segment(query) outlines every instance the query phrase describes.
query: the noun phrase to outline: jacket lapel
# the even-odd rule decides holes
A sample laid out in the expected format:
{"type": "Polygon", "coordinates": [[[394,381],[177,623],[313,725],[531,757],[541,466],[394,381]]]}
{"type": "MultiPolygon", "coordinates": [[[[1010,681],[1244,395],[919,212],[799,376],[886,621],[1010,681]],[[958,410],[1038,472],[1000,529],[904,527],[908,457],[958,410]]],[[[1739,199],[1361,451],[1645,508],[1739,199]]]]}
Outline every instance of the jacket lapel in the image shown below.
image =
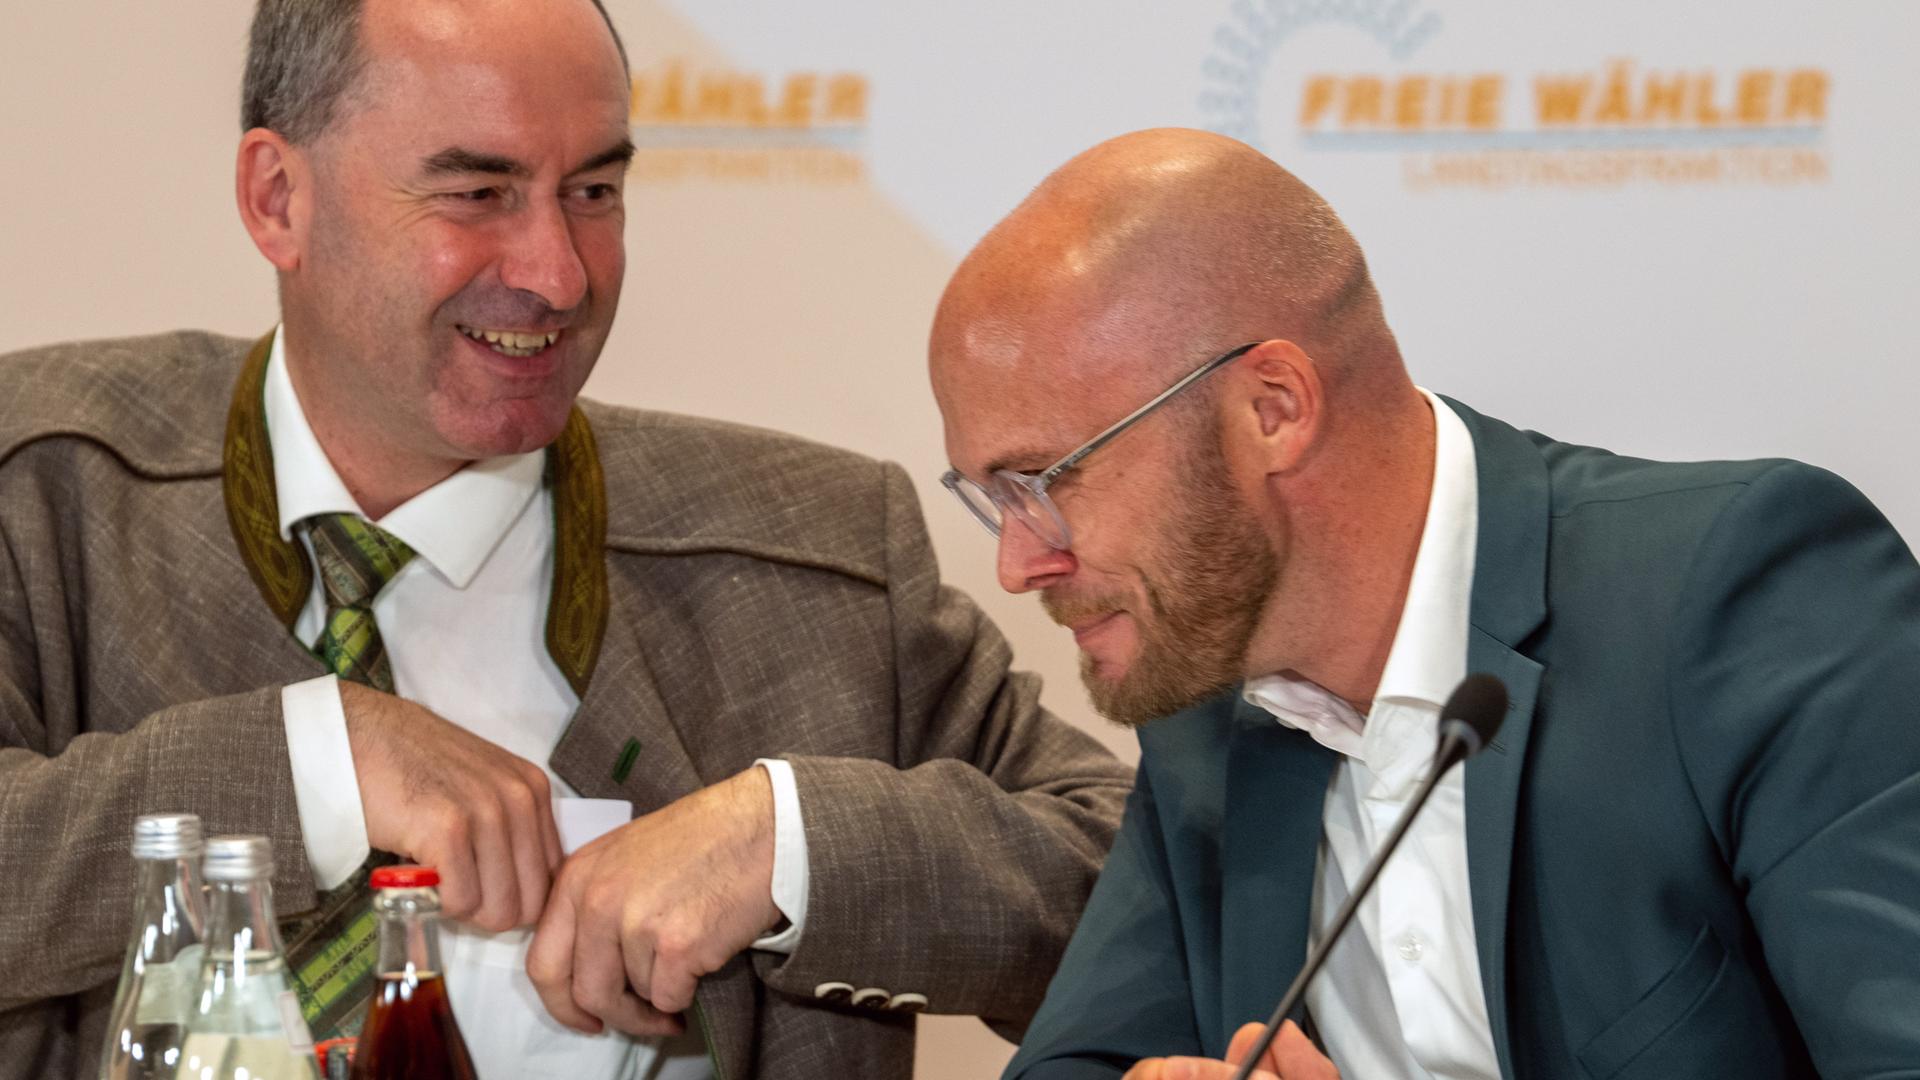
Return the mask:
{"type": "Polygon", "coordinates": [[[1223,1024],[1218,1031],[1202,1031],[1203,1039],[1218,1038],[1219,1045],[1207,1045],[1210,1053],[1226,1051],[1226,1041],[1240,1024],[1268,1017],[1305,958],[1325,798],[1337,754],[1236,697],[1235,728],[1228,752],[1226,806],[1222,845],[1221,954],[1223,1024]]]}
{"type": "Polygon", "coordinates": [[[1471,604],[1468,670],[1497,675],[1507,686],[1510,704],[1501,729],[1486,751],[1468,761],[1465,782],[1467,844],[1475,937],[1492,1033],[1504,1077],[1513,1078],[1506,979],[1509,898],[1512,890],[1512,855],[1526,757],[1543,668],[1518,649],[1546,619],[1546,576],[1550,494],[1546,463],[1538,448],[1523,433],[1447,399],[1471,431],[1475,447],[1479,505],[1477,549],[1471,604]]]}
{"type": "MultiPolygon", "coordinates": [[[[642,648],[641,606],[614,577],[611,608],[590,683],[572,721],[549,759],[554,771],[584,797],[629,799],[639,817],[706,786],[658,691],[656,676],[642,648]]],[[[754,1046],[755,980],[744,953],[701,980],[689,1021],[700,1030],[722,1078],[747,1076],[754,1046]]]]}
{"type": "Polygon", "coordinates": [[[549,760],[555,772],[583,796],[626,799],[633,802],[636,816],[646,814],[704,786],[660,696],[655,677],[644,654],[632,616],[635,606],[615,596],[592,678],[572,720],[549,760]]]}
{"type": "Polygon", "coordinates": [[[1509,693],[1508,711],[1496,739],[1467,763],[1465,788],[1468,861],[1475,938],[1492,1034],[1504,1077],[1513,1077],[1509,1047],[1506,977],[1507,923],[1516,817],[1524,763],[1542,666],[1475,629],[1469,644],[1469,670],[1497,675],[1506,685],[1509,693]]]}

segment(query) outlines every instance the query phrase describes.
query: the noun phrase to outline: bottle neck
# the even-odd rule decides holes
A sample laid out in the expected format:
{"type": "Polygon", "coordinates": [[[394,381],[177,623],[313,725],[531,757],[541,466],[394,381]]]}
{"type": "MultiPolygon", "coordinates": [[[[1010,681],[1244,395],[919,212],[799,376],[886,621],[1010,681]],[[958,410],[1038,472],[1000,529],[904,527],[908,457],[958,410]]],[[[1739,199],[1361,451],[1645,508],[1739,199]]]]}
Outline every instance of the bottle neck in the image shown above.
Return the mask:
{"type": "Polygon", "coordinates": [[[145,961],[168,962],[182,949],[203,940],[207,932],[207,908],[196,856],[176,859],[137,859],[134,945],[145,961]]]}
{"type": "Polygon", "coordinates": [[[270,879],[259,878],[234,881],[213,881],[208,897],[207,938],[209,951],[217,961],[232,963],[236,966],[278,957],[284,950],[275,921],[270,879]]]}
{"type": "Polygon", "coordinates": [[[438,936],[440,908],[437,892],[431,888],[383,889],[376,894],[375,908],[380,917],[378,975],[403,977],[411,981],[442,973],[438,936]]]}

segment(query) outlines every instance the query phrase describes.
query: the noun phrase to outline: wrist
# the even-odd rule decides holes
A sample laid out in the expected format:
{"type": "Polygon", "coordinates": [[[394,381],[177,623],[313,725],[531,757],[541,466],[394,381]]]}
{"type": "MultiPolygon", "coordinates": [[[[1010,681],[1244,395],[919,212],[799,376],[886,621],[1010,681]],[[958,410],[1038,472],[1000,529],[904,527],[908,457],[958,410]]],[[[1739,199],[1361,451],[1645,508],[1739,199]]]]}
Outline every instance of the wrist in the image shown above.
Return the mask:
{"type": "Polygon", "coordinates": [[[758,924],[766,929],[762,937],[788,926],[788,920],[773,898],[773,881],[776,846],[775,798],[772,780],[766,768],[756,763],[736,776],[741,788],[742,815],[747,824],[746,851],[749,864],[755,869],[752,875],[757,903],[764,904],[758,924]]]}

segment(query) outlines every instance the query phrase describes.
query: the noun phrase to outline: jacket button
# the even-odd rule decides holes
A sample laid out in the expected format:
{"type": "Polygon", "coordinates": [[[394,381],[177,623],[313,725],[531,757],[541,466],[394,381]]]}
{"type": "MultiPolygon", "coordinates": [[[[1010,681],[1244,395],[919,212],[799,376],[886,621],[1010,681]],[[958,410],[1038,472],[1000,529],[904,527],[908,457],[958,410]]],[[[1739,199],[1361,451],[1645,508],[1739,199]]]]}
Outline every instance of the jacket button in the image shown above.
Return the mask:
{"type": "Polygon", "coordinates": [[[879,1009],[886,1007],[890,999],[890,995],[887,990],[878,988],[865,988],[852,993],[852,1004],[858,1007],[879,1009]]]}
{"type": "Polygon", "coordinates": [[[923,995],[915,993],[904,993],[894,995],[887,1004],[888,1009],[905,1013],[919,1013],[928,1007],[928,999],[923,995]]]}
{"type": "Polygon", "coordinates": [[[846,1002],[853,994],[854,988],[851,984],[843,982],[823,982],[816,987],[814,991],[817,999],[836,1004],[846,1002]]]}

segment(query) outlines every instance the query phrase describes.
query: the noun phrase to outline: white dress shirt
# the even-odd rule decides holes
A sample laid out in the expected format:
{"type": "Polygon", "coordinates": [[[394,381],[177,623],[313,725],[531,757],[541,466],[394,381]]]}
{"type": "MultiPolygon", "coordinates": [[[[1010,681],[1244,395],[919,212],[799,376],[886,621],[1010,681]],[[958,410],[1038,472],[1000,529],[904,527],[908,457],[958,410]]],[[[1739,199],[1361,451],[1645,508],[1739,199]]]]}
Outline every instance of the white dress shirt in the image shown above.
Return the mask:
{"type": "MultiPolygon", "coordinates": [[[[1410,801],[1431,763],[1437,742],[1439,709],[1466,672],[1469,609],[1477,531],[1477,484],[1473,443],[1464,423],[1445,403],[1423,390],[1435,418],[1435,462],[1430,500],[1405,604],[1371,710],[1366,717],[1318,685],[1283,674],[1248,680],[1244,698],[1342,755],[1326,796],[1314,900],[1312,940],[1317,943],[1354,882],[1410,801]]],[[[1472,921],[1465,833],[1463,770],[1456,768],[1443,778],[1358,912],[1357,925],[1343,937],[1306,993],[1307,1006],[1335,1064],[1345,1076],[1366,1079],[1500,1080],[1481,980],[1472,921]]]]}
{"type": "MultiPolygon", "coordinates": [[[[552,495],[543,483],[544,451],[477,461],[396,508],[376,523],[416,551],[375,600],[372,607],[400,695],[545,769],[557,800],[578,795],[547,764],[579,700],[547,651],[544,636],[553,558],[552,495]]],[[[442,923],[441,944],[452,1006],[483,1080],[592,1077],[689,1079],[711,1077],[711,1065],[696,1033],[673,1040],[635,1040],[612,1032],[590,1037],[563,1027],[548,1016],[524,971],[530,929],[491,934],[450,920],[442,923]]],[[[317,885],[327,889],[345,880],[371,852],[336,679],[330,675],[284,687],[282,701],[300,822],[317,885]]],[[[282,536],[307,541],[295,524],[318,513],[361,513],[305,418],[286,367],[284,333],[276,331],[266,374],[265,405],[282,536]]],[[[807,889],[806,848],[791,766],[782,761],[763,761],[774,787],[776,841],[774,899],[791,927],[754,943],[757,948],[791,952],[803,932],[807,889]]],[[[317,579],[294,630],[302,642],[317,642],[324,624],[326,602],[317,579]]]]}

